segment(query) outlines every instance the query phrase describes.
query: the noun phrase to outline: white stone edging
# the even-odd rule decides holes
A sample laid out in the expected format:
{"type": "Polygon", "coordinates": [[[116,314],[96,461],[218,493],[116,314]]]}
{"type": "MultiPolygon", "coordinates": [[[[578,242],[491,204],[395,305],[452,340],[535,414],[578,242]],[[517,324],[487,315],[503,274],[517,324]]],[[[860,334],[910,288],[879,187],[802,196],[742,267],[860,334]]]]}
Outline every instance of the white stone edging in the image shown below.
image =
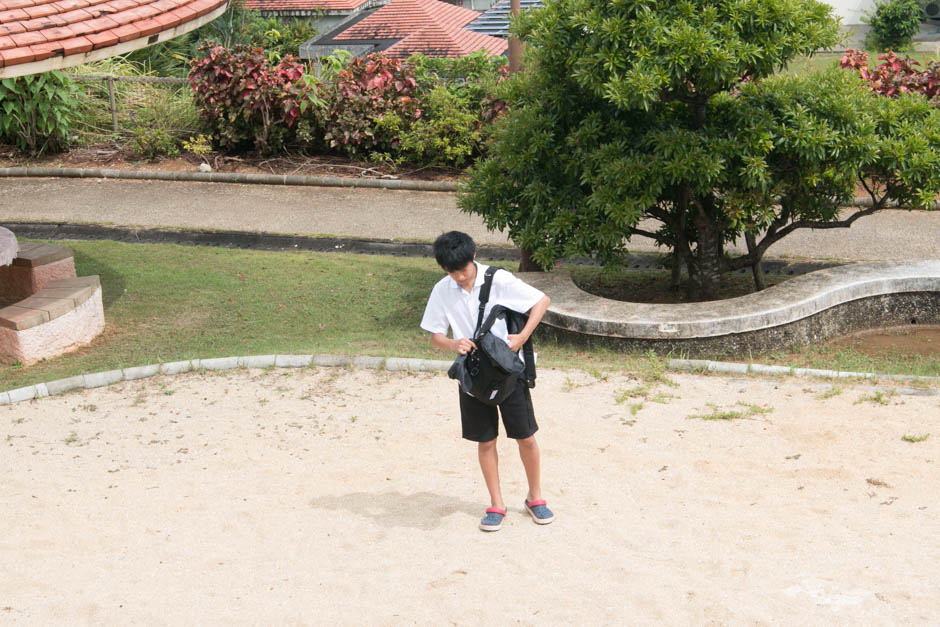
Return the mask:
{"type": "MultiPolygon", "coordinates": [[[[77,389],[90,389],[124,381],[131,381],[161,374],[170,375],[202,370],[227,370],[239,368],[302,367],[351,367],[392,371],[432,372],[447,371],[452,361],[408,358],[321,354],[317,355],[260,355],[188,360],[147,365],[81,375],[0,392],[0,406],[60,394],[77,389]]],[[[678,371],[707,372],[725,374],[776,376],[785,375],[831,378],[884,379],[895,381],[940,381],[940,377],[928,377],[912,375],[882,375],[871,373],[848,372],[701,360],[672,359],[666,364],[669,370],[678,371]]]]}
{"type": "Polygon", "coordinates": [[[915,375],[887,375],[870,373],[776,366],[749,363],[723,362],[704,360],[672,359],[668,363],[668,369],[678,371],[709,372],[720,374],[729,374],[775,376],[784,375],[847,379],[885,379],[893,381],[918,381],[935,382],[940,381],[940,377],[931,377],[915,375]]]}

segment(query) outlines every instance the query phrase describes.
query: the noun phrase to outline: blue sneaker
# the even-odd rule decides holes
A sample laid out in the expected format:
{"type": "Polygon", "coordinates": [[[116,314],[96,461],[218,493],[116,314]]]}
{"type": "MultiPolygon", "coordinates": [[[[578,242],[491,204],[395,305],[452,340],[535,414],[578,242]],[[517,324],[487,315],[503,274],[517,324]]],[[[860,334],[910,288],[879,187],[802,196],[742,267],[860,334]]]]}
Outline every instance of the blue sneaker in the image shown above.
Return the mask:
{"type": "Polygon", "coordinates": [[[546,500],[541,500],[531,501],[525,500],[525,507],[536,523],[542,525],[551,523],[554,519],[554,516],[550,509],[546,506],[546,500]]]}
{"type": "Polygon", "coordinates": [[[481,521],[479,526],[482,531],[496,531],[500,529],[503,519],[506,514],[506,510],[493,507],[486,509],[486,515],[481,521]]]}

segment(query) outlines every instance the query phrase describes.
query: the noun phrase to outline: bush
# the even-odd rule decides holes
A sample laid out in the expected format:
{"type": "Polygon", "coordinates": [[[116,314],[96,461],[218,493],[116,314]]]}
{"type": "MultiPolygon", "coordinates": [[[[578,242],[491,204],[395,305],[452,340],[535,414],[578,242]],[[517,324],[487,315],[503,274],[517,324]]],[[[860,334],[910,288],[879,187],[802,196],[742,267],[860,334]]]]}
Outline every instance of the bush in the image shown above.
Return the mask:
{"type": "Polygon", "coordinates": [[[151,161],[155,161],[162,156],[180,156],[178,140],[163,129],[145,127],[141,126],[134,129],[133,134],[133,144],[135,152],[151,161]]]}
{"type": "Polygon", "coordinates": [[[423,165],[454,166],[459,167],[464,165],[479,152],[481,144],[480,122],[467,101],[457,97],[441,85],[432,90],[424,102],[421,117],[413,121],[409,128],[404,128],[400,117],[396,114],[386,115],[377,125],[386,133],[400,136],[397,161],[416,163],[423,165]]]}
{"type": "Polygon", "coordinates": [[[508,67],[504,56],[487,57],[483,52],[474,52],[467,56],[453,59],[449,58],[426,57],[420,54],[413,55],[408,61],[415,67],[415,76],[421,91],[429,91],[440,85],[444,86],[455,96],[478,103],[491,94],[496,84],[508,75],[508,67]]]}
{"type": "Polygon", "coordinates": [[[380,54],[373,54],[361,59],[355,59],[339,73],[324,96],[325,103],[319,122],[324,131],[324,139],[329,149],[338,149],[350,155],[360,155],[370,152],[397,152],[399,141],[397,133],[408,129],[421,112],[413,95],[417,86],[412,65],[380,54]],[[376,123],[389,115],[398,117],[397,123],[381,125],[376,123]]]}
{"type": "Polygon", "coordinates": [[[888,0],[877,3],[874,13],[869,15],[864,19],[871,27],[866,39],[866,47],[879,51],[908,49],[912,46],[913,38],[920,28],[922,10],[916,0],[888,0]]]}
{"type": "Polygon", "coordinates": [[[303,74],[303,66],[292,57],[286,57],[276,66],[269,63],[262,49],[239,46],[229,50],[217,45],[207,44],[199,49],[206,55],[191,62],[190,80],[197,109],[223,147],[238,150],[250,143],[262,154],[283,148],[289,138],[288,133],[307,107],[318,104],[315,82],[312,77],[303,74]]]}
{"type": "Polygon", "coordinates": [[[898,57],[893,51],[877,56],[882,63],[873,69],[869,68],[867,53],[849,49],[843,57],[840,64],[843,69],[856,69],[863,80],[867,82],[872,91],[884,96],[895,97],[907,93],[920,93],[930,100],[934,99],[940,91],[940,63],[933,61],[929,63],[926,71],[920,71],[918,62],[908,57],[898,57]]]}
{"type": "Polygon", "coordinates": [[[259,17],[247,23],[245,29],[250,45],[263,48],[269,60],[273,62],[278,61],[289,55],[296,55],[301,44],[312,38],[317,34],[317,30],[307,21],[280,20],[276,17],[263,18],[259,17]]]}
{"type": "Polygon", "coordinates": [[[36,155],[49,151],[54,152],[64,149],[68,142],[70,129],[77,112],[78,104],[76,97],[78,90],[67,75],[59,71],[51,71],[46,73],[3,79],[0,84],[0,138],[15,145],[18,149],[36,155]]]}

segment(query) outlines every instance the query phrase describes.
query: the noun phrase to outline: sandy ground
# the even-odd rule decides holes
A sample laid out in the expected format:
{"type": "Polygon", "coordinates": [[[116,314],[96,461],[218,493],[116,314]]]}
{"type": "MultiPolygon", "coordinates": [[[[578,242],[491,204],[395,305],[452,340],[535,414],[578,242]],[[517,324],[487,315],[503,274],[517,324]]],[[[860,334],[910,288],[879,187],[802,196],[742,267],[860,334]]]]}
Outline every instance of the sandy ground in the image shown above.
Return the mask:
{"type": "Polygon", "coordinates": [[[661,385],[644,393],[632,376],[542,370],[535,394],[546,496],[558,516],[554,525],[536,526],[520,508],[527,487],[513,442],[501,440],[503,489],[511,508],[501,532],[484,534],[476,526],[487,504],[473,444],[459,440],[455,385],[442,374],[410,374],[322,368],[236,371],[161,377],[0,407],[0,624],[347,624],[352,625],[711,624],[935,624],[940,612],[940,427],[940,397],[898,394],[875,403],[872,389],[850,382],[833,394],[820,382],[790,378],[773,381],[669,374],[677,386],[661,385]],[[747,419],[708,421],[693,417],[727,409],[753,415],[747,419]],[[935,433],[917,444],[901,437],[935,433]]]}

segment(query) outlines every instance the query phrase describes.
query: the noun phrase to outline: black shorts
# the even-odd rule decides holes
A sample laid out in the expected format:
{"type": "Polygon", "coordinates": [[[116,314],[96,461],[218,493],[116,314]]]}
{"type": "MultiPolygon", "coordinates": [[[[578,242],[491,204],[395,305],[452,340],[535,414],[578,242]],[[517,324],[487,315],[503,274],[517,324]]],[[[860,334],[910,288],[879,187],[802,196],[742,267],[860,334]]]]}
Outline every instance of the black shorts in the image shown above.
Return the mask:
{"type": "Polygon", "coordinates": [[[520,379],[516,388],[498,407],[486,404],[459,390],[462,431],[462,438],[477,442],[488,442],[498,437],[498,421],[500,413],[508,437],[514,439],[523,439],[531,436],[538,430],[529,388],[524,380],[520,379]]]}

